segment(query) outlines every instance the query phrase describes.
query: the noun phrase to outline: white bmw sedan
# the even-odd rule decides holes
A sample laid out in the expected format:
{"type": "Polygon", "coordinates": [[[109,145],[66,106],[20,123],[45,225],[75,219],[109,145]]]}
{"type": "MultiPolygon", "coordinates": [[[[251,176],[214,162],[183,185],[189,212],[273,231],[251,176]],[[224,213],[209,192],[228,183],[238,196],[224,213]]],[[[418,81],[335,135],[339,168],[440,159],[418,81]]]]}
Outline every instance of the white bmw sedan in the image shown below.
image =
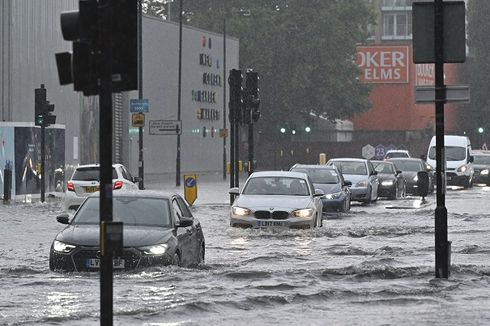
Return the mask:
{"type": "Polygon", "coordinates": [[[229,193],[237,196],[232,204],[230,212],[230,223],[232,227],[255,228],[275,228],[310,229],[322,225],[322,203],[321,198],[324,194],[322,190],[315,190],[312,182],[306,173],[285,171],[254,172],[246,181],[241,191],[237,188],[232,188],[229,193]]]}

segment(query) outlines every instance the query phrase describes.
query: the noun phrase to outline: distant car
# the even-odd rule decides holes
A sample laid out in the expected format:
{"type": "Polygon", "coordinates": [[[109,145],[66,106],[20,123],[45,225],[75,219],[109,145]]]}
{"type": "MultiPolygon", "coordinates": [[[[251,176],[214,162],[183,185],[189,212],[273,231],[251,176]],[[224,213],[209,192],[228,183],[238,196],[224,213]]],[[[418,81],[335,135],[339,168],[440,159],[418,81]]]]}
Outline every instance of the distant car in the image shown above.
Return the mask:
{"type": "Polygon", "coordinates": [[[342,175],[335,166],[317,165],[296,164],[289,170],[296,172],[305,172],[311,179],[315,188],[323,190],[324,196],[321,197],[323,205],[323,213],[335,211],[346,212],[350,210],[351,192],[349,186],[352,184],[349,182],[345,182],[342,175]]]}
{"type": "Polygon", "coordinates": [[[322,203],[320,197],[324,195],[323,190],[315,189],[311,180],[306,173],[283,171],[264,171],[252,173],[246,181],[241,191],[237,188],[230,189],[230,194],[237,195],[230,209],[230,223],[232,227],[255,228],[271,228],[311,229],[317,226],[322,226],[322,203]]]}
{"type": "Polygon", "coordinates": [[[423,160],[418,158],[393,158],[388,160],[394,164],[397,170],[401,171],[404,178],[406,182],[406,190],[407,194],[415,195],[419,195],[418,186],[418,177],[417,175],[419,171],[427,171],[429,175],[429,193],[433,193],[435,186],[434,174],[433,170],[428,170],[427,166],[423,160]]]}
{"type": "MultiPolygon", "coordinates": [[[[114,257],[114,270],[131,270],[144,267],[170,265],[193,266],[203,262],[205,253],[205,241],[199,220],[193,217],[191,212],[185,201],[177,194],[162,194],[158,192],[142,190],[138,192],[118,192],[113,195],[113,221],[123,222],[123,254],[119,257],[114,257]]],[[[67,212],[57,217],[58,223],[67,224],[66,228],[57,234],[51,246],[49,264],[51,270],[75,272],[86,271],[98,271],[100,267],[99,222],[99,193],[91,195],[79,208],[70,222],[67,212]]]]}
{"type": "Polygon", "coordinates": [[[490,186],[490,151],[486,150],[474,150],[472,153],[473,157],[474,179],[474,183],[485,184],[490,186]]]}
{"type": "Polygon", "coordinates": [[[408,150],[389,150],[385,153],[384,160],[392,158],[403,157],[410,158],[411,156],[408,150]]]}
{"type": "Polygon", "coordinates": [[[404,198],[406,195],[406,182],[403,176],[401,171],[397,170],[392,162],[386,161],[372,161],[373,164],[378,174],[377,175],[380,183],[378,190],[378,196],[382,197],[386,197],[389,199],[393,199],[404,198]]]}
{"type": "Polygon", "coordinates": [[[377,174],[371,161],[366,159],[350,158],[335,158],[329,160],[326,165],[335,165],[342,174],[345,180],[351,182],[352,186],[350,187],[351,193],[351,200],[369,204],[378,200],[378,192],[379,182],[377,174]]]}
{"type": "MultiPolygon", "coordinates": [[[[85,199],[94,192],[99,191],[100,181],[100,164],[88,164],[86,165],[81,165],[76,168],[67,184],[65,193],[64,204],[66,210],[76,210],[85,199]]],[[[139,190],[138,185],[135,183],[141,180],[137,177],[133,177],[124,165],[120,164],[113,164],[112,173],[113,190],[139,190]]]]}

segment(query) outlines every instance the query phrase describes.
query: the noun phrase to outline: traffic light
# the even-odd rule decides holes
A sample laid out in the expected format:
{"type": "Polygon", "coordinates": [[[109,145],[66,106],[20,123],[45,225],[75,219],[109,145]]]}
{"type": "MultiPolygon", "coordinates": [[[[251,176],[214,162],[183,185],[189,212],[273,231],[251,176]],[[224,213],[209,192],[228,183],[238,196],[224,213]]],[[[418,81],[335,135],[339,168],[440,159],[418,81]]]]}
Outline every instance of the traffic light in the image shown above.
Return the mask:
{"type": "Polygon", "coordinates": [[[231,123],[240,123],[242,120],[242,110],[243,106],[242,93],[243,93],[242,86],[242,82],[243,78],[240,70],[232,69],[229,76],[228,81],[230,89],[229,110],[229,119],[231,123]]]}
{"type": "Polygon", "coordinates": [[[250,70],[246,74],[246,86],[247,102],[247,106],[249,109],[249,123],[257,122],[261,115],[259,108],[260,102],[258,83],[259,78],[258,73],[250,70]]]}
{"type": "Polygon", "coordinates": [[[98,94],[99,75],[97,69],[97,65],[112,64],[112,91],[117,92],[137,89],[137,17],[138,13],[137,0],[110,0],[106,1],[88,0],[79,0],[79,11],[70,11],[61,13],[61,28],[64,40],[72,41],[72,52],[56,53],[56,59],[59,77],[61,85],[74,84],[74,91],[82,91],[84,95],[94,95],[98,94]],[[110,41],[112,55],[110,63],[101,62],[103,45],[110,41]],[[102,37],[110,29],[110,40],[102,37]],[[112,22],[109,26],[106,21],[112,22]]]}
{"type": "Polygon", "coordinates": [[[41,87],[35,89],[35,125],[42,126],[48,126],[56,123],[56,116],[51,113],[54,111],[55,104],[50,104],[47,100],[47,91],[43,84],[41,84],[41,87]]]}

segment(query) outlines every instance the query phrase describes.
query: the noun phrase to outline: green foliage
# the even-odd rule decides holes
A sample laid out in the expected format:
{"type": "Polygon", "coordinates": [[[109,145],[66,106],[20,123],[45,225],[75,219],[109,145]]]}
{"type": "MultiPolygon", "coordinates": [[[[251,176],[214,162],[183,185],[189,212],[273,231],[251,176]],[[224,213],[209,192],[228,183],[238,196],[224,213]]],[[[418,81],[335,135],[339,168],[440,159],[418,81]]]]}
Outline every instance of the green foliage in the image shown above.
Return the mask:
{"type": "Polygon", "coordinates": [[[358,69],[354,63],[356,44],[363,43],[367,37],[367,26],[374,22],[374,16],[365,0],[185,0],[184,7],[185,22],[204,29],[222,33],[225,18],[227,34],[236,37],[240,40],[240,68],[243,72],[250,68],[259,73],[262,117],[259,122],[264,125],[277,124],[302,124],[304,120],[310,122],[310,112],[327,117],[332,120],[339,118],[350,118],[356,113],[365,111],[370,108],[368,85],[358,83],[358,69]]]}

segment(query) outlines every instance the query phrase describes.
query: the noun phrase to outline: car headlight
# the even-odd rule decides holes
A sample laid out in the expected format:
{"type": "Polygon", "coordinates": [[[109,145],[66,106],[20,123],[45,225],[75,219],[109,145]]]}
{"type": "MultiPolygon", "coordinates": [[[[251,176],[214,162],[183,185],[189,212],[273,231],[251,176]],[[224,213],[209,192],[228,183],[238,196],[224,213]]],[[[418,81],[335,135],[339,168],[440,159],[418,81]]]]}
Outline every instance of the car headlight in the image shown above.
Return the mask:
{"type": "Polygon", "coordinates": [[[251,210],[247,208],[237,207],[239,206],[235,206],[233,207],[232,208],[232,214],[235,215],[242,216],[246,216],[250,214],[251,210]]]}
{"type": "Polygon", "coordinates": [[[359,187],[367,187],[368,181],[361,181],[355,184],[357,185],[354,186],[359,187]]]}
{"type": "Polygon", "coordinates": [[[326,199],[339,199],[341,197],[342,193],[343,192],[339,192],[335,193],[327,194],[325,196],[326,199]]]}
{"type": "Polygon", "coordinates": [[[457,169],[457,172],[464,172],[462,173],[466,172],[467,168],[467,166],[465,165],[462,166],[457,169]]]}
{"type": "Polygon", "coordinates": [[[310,208],[306,209],[299,209],[292,212],[292,215],[296,217],[300,217],[305,218],[311,217],[313,214],[314,210],[310,208]]]}
{"type": "Polygon", "coordinates": [[[417,182],[418,180],[418,175],[415,175],[413,179],[413,181],[417,182]]]}
{"type": "Polygon", "coordinates": [[[168,244],[164,243],[165,244],[160,244],[151,246],[141,247],[139,249],[148,255],[164,255],[168,248],[168,244]]]}
{"type": "Polygon", "coordinates": [[[488,175],[489,174],[489,170],[487,169],[485,169],[481,171],[481,175],[488,175]]]}
{"type": "Polygon", "coordinates": [[[74,245],[67,244],[57,240],[55,240],[53,244],[53,247],[54,251],[64,253],[68,253],[72,251],[72,250],[76,248],[76,246],[74,245]]]}
{"type": "Polygon", "coordinates": [[[384,180],[386,181],[382,181],[381,185],[384,186],[391,186],[395,183],[394,182],[393,180],[384,180]]]}

